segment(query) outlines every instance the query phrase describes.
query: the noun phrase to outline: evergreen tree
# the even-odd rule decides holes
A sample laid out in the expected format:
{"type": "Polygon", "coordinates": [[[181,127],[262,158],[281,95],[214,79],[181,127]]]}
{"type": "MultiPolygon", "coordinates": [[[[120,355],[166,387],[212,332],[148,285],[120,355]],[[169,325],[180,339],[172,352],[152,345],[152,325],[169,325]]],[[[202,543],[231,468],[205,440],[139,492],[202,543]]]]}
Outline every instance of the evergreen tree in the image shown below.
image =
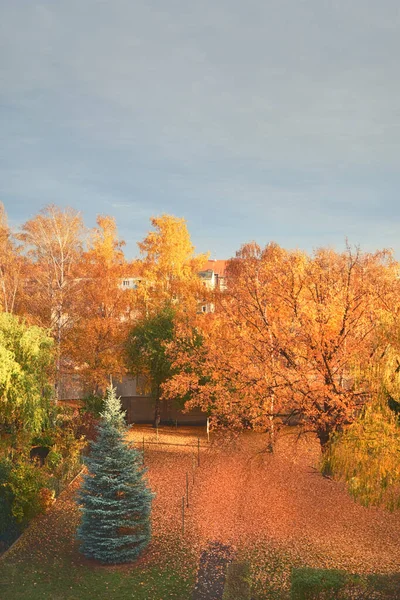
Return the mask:
{"type": "Polygon", "coordinates": [[[97,440],[91,443],[91,454],[86,460],[88,473],[85,477],[79,495],[82,513],[82,520],[78,530],[78,537],[81,542],[81,551],[87,557],[96,559],[104,563],[122,563],[134,560],[147,545],[151,537],[150,513],[153,494],[148,487],[143,476],[146,470],[142,465],[142,453],[130,446],[124,439],[125,426],[120,401],[116,396],[114,387],[110,386],[107,392],[104,410],[98,432],[97,440]]]}

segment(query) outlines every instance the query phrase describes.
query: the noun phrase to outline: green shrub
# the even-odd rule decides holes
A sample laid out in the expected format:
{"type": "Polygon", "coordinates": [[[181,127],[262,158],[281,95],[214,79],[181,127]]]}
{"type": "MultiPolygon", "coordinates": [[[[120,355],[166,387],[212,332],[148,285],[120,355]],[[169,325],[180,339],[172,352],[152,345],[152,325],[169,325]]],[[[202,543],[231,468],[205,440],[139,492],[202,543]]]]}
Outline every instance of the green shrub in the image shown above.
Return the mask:
{"type": "Polygon", "coordinates": [[[82,460],[81,455],[86,442],[82,437],[77,439],[72,430],[68,429],[63,430],[59,429],[56,436],[54,445],[46,459],[46,467],[50,474],[58,480],[57,493],[59,492],[58,486],[62,487],[77,475],[82,466],[82,460]]]}
{"type": "Polygon", "coordinates": [[[400,573],[387,575],[376,574],[364,576],[348,573],[344,571],[306,568],[292,569],[291,582],[291,600],[331,600],[335,599],[342,600],[393,600],[400,597],[400,573]]]}
{"type": "Polygon", "coordinates": [[[223,600],[251,600],[250,574],[249,563],[237,562],[233,562],[227,565],[227,569],[226,578],[223,596],[223,600]]]}
{"type": "Polygon", "coordinates": [[[12,514],[16,522],[26,525],[31,519],[43,510],[40,493],[42,488],[48,487],[48,476],[42,469],[38,468],[29,461],[23,459],[13,463],[12,467],[9,474],[8,486],[11,491],[13,496],[12,507],[12,514]]]}
{"type": "Polygon", "coordinates": [[[12,513],[12,507],[13,495],[8,484],[11,470],[11,461],[5,459],[0,459],[0,539],[7,539],[7,534],[13,522],[12,513]]]}
{"type": "Polygon", "coordinates": [[[104,408],[104,397],[92,394],[85,396],[82,400],[82,411],[91,413],[97,417],[103,412],[104,408]]]}
{"type": "Polygon", "coordinates": [[[324,598],[335,598],[340,590],[342,590],[349,581],[349,576],[346,572],[337,570],[330,570],[306,568],[292,569],[291,580],[291,600],[316,600],[324,598]]]}
{"type": "Polygon", "coordinates": [[[47,430],[38,435],[33,436],[32,440],[31,441],[31,445],[34,446],[51,447],[54,443],[54,436],[55,432],[54,429],[52,430],[47,430]]]}

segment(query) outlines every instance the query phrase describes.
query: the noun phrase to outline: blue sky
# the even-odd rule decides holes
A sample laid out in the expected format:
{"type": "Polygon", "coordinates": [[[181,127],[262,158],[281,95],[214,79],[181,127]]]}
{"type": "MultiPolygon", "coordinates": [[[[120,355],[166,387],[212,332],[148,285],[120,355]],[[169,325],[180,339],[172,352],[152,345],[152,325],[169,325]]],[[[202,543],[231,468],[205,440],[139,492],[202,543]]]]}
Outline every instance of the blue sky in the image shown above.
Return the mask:
{"type": "Polygon", "coordinates": [[[400,4],[395,0],[204,0],[195,3],[184,0],[0,0],[0,199],[4,202],[12,225],[16,227],[49,202],[80,209],[88,226],[94,226],[97,213],[115,215],[128,257],[137,255],[136,243],[148,232],[150,216],[165,213],[185,217],[197,251],[210,251],[213,258],[231,257],[242,243],[256,239],[261,245],[273,240],[286,247],[307,249],[328,245],[341,249],[345,238],[367,250],[392,246],[400,259],[400,76],[400,4]]]}

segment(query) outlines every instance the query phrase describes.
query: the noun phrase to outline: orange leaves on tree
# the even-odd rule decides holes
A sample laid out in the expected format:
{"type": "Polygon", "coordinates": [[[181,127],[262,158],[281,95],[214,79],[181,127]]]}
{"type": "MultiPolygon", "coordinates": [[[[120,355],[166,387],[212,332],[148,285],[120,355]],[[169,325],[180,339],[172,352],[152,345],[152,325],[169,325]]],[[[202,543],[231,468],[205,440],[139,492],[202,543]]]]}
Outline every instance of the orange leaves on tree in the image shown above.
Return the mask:
{"type": "Polygon", "coordinates": [[[274,436],[275,416],[293,411],[303,416],[317,433],[322,446],[326,445],[330,434],[352,420],[358,407],[373,390],[355,373],[377,353],[376,331],[383,313],[396,310],[398,282],[397,276],[398,268],[389,252],[362,253],[349,247],[342,254],[326,249],[318,250],[311,256],[299,251],[288,252],[273,243],[262,249],[253,243],[244,246],[227,265],[227,291],[219,296],[218,309],[216,315],[203,315],[194,328],[189,326],[171,348],[177,375],[164,387],[167,396],[179,395],[188,399],[188,407],[196,405],[209,410],[219,422],[232,427],[250,427],[268,430],[274,436]]]}
{"type": "Polygon", "coordinates": [[[112,217],[98,216],[97,227],[91,233],[88,243],[88,249],[83,255],[81,265],[82,284],[79,295],[76,299],[76,307],[79,318],[70,333],[68,351],[74,365],[78,365],[79,373],[90,390],[95,393],[109,382],[109,376],[122,377],[125,371],[123,356],[124,346],[131,322],[133,311],[133,290],[123,289],[122,279],[134,274],[134,269],[125,259],[122,248],[125,242],[119,240],[115,221],[112,217]]]}
{"type": "Polygon", "coordinates": [[[179,218],[169,215],[151,218],[151,223],[155,231],[150,231],[143,241],[138,243],[139,248],[143,258],[138,261],[142,280],[138,290],[138,294],[144,314],[158,310],[167,303],[175,303],[178,310],[195,312],[198,299],[205,293],[199,281],[198,274],[207,259],[207,255],[195,255],[195,249],[191,242],[185,219],[179,218]]]}

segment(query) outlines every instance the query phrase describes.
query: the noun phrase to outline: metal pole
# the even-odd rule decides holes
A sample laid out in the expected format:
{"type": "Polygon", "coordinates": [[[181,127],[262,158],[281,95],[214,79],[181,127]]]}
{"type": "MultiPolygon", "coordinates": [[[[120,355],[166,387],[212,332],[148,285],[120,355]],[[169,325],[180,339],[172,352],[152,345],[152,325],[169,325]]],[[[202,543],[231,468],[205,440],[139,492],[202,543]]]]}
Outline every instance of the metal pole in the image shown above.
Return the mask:
{"type": "Polygon", "coordinates": [[[189,507],[189,476],[187,471],[186,473],[186,505],[188,509],[189,507]]]}
{"type": "Polygon", "coordinates": [[[185,531],[184,524],[184,520],[185,502],[185,498],[183,495],[182,500],[182,533],[183,535],[185,531]]]}
{"type": "Polygon", "coordinates": [[[208,444],[210,440],[209,429],[209,417],[207,417],[207,434],[208,444]]]}
{"type": "Polygon", "coordinates": [[[198,466],[200,466],[200,438],[198,438],[198,466]]]}

